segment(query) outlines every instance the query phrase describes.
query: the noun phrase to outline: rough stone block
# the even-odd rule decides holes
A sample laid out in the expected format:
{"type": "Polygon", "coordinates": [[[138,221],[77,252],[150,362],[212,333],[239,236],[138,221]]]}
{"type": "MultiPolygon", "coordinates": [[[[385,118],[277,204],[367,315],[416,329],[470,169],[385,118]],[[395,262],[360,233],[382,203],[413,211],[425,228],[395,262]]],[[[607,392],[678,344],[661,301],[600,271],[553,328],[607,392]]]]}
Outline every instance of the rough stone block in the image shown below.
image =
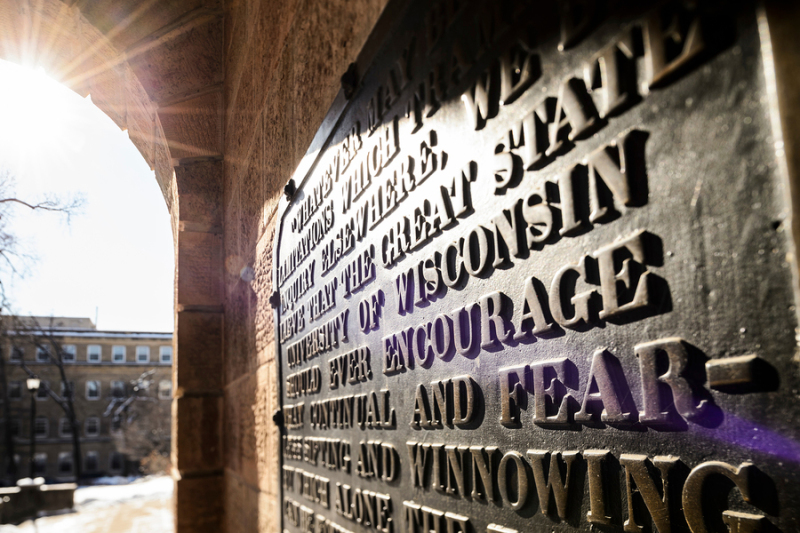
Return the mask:
{"type": "MultiPolygon", "coordinates": [[[[225,9],[224,46],[225,57],[233,59],[241,58],[240,52],[250,38],[250,34],[249,30],[253,26],[248,22],[252,21],[252,14],[254,9],[253,0],[225,0],[224,5],[225,9]]],[[[230,70],[231,61],[226,61],[227,72],[226,79],[229,83],[232,79],[230,70]]]]}
{"type": "Polygon", "coordinates": [[[282,511],[279,499],[274,495],[260,492],[258,500],[259,533],[279,533],[280,523],[282,511]]]}
{"type": "Polygon", "coordinates": [[[222,468],[223,464],[222,458],[223,454],[221,436],[222,396],[185,396],[174,399],[172,407],[173,425],[173,445],[172,462],[174,467],[184,476],[193,472],[207,472],[222,468]]]}
{"type": "Polygon", "coordinates": [[[126,128],[126,120],[127,106],[125,88],[128,82],[126,78],[126,69],[121,65],[116,65],[100,71],[89,80],[90,91],[92,102],[105,113],[121,128],[126,128]]]}
{"type": "Polygon", "coordinates": [[[256,103],[258,108],[263,106],[266,95],[271,91],[276,67],[283,51],[288,48],[285,44],[292,26],[294,22],[299,0],[273,0],[254,4],[257,11],[255,15],[256,26],[252,41],[255,52],[256,64],[260,66],[256,70],[256,84],[259,97],[256,103]]]}
{"type": "Polygon", "coordinates": [[[241,209],[240,220],[241,232],[239,246],[239,254],[249,263],[253,261],[257,241],[263,220],[263,146],[264,138],[260,117],[253,131],[254,136],[250,151],[247,157],[247,171],[242,175],[240,183],[241,191],[241,209]]]}
{"type": "Polygon", "coordinates": [[[224,499],[225,505],[224,530],[228,532],[243,533],[259,533],[259,494],[257,490],[243,482],[237,475],[226,469],[225,476],[225,488],[224,499]]]}
{"type": "Polygon", "coordinates": [[[183,393],[220,391],[223,384],[222,380],[223,356],[222,348],[223,318],[222,313],[208,313],[181,311],[177,313],[176,327],[177,353],[174,363],[177,390],[183,393]]]}
{"type": "Polygon", "coordinates": [[[233,80],[225,86],[226,118],[225,154],[226,160],[230,159],[235,164],[232,168],[236,173],[226,175],[226,180],[239,180],[247,168],[247,159],[255,134],[256,115],[257,117],[254,93],[255,89],[253,76],[255,67],[252,61],[252,49],[243,50],[244,56],[238,80],[233,80]]]}
{"type": "Polygon", "coordinates": [[[177,210],[173,213],[173,206],[177,197],[176,191],[173,191],[174,181],[174,170],[168,147],[165,141],[163,130],[157,117],[156,120],[155,163],[154,161],[156,179],[163,194],[169,210],[174,220],[176,218],[177,210]]]}
{"type": "Polygon", "coordinates": [[[176,479],[175,484],[174,500],[175,504],[175,533],[219,533],[222,527],[222,520],[224,499],[220,497],[220,493],[224,488],[224,481],[223,474],[193,478],[176,479]]]}
{"type": "Polygon", "coordinates": [[[272,420],[272,415],[278,408],[278,393],[277,368],[274,361],[259,367],[257,374],[257,394],[254,409],[254,431],[257,456],[258,487],[262,492],[278,496],[279,478],[275,473],[279,471],[279,457],[280,435],[277,427],[272,420]]]}
{"type": "Polygon", "coordinates": [[[110,37],[115,46],[121,50],[125,49],[177,19],[189,11],[203,5],[203,0],[183,0],[142,4],[139,0],[96,0],[81,3],[81,13],[94,26],[110,37]],[[136,13],[135,17],[131,14],[136,13]]]}
{"type": "MultiPolygon", "coordinates": [[[[240,55],[228,62],[226,72],[227,78],[224,90],[224,99],[226,103],[224,148],[225,158],[225,172],[224,177],[226,190],[232,188],[234,183],[238,183],[242,175],[248,167],[247,157],[251,147],[254,134],[253,128],[255,113],[255,107],[244,98],[240,98],[241,94],[252,92],[252,75],[254,66],[248,62],[251,57],[246,48],[241,48],[240,55]]],[[[237,41],[239,47],[245,43],[237,41]]]]}
{"type": "Polygon", "coordinates": [[[225,328],[225,383],[228,384],[237,379],[244,374],[254,372],[256,368],[255,338],[254,323],[255,306],[251,306],[251,299],[254,299],[254,293],[250,284],[240,279],[228,293],[225,306],[226,313],[225,328]]]}
{"type": "Polygon", "coordinates": [[[178,273],[177,277],[178,305],[213,306],[218,306],[222,304],[222,239],[220,235],[187,231],[181,231],[178,236],[178,273]]]}
{"type": "Polygon", "coordinates": [[[83,21],[77,25],[83,47],[82,53],[74,60],[74,70],[70,74],[75,77],[85,80],[121,63],[123,59],[120,55],[120,51],[112,45],[105,35],[94,26],[83,21]]]}
{"type": "MultiPolygon", "coordinates": [[[[226,281],[226,285],[231,283],[238,279],[239,272],[244,264],[227,264],[232,260],[232,256],[237,256],[239,248],[239,228],[238,224],[240,207],[239,187],[231,185],[225,184],[223,188],[224,222],[223,234],[224,234],[226,265],[225,263],[226,281]]],[[[229,161],[228,163],[227,157],[223,162],[224,171],[227,175],[229,161]]]]}
{"type": "Polygon", "coordinates": [[[255,429],[255,416],[259,407],[257,391],[257,378],[255,373],[249,373],[227,386],[225,392],[225,416],[224,425],[225,459],[226,467],[237,473],[243,481],[253,486],[257,486],[259,473],[257,466],[257,439],[255,429]]]}
{"type": "Polygon", "coordinates": [[[135,85],[127,87],[127,113],[125,123],[128,129],[128,134],[131,141],[137,148],[145,159],[149,166],[153,169],[155,157],[154,151],[155,141],[155,113],[149,101],[139,99],[135,85]]]}
{"type": "Polygon", "coordinates": [[[295,26],[292,31],[294,60],[294,88],[296,92],[293,99],[295,120],[295,160],[302,158],[340,88],[340,77],[346,71],[349,64],[355,60],[385,5],[386,0],[355,0],[350,2],[306,2],[298,9],[295,26]]]}
{"type": "Polygon", "coordinates": [[[293,85],[293,56],[291,46],[286,46],[276,67],[267,100],[263,110],[263,133],[264,137],[263,172],[264,210],[267,221],[277,209],[278,202],[283,192],[283,187],[290,178],[299,159],[295,159],[294,108],[292,101],[295,96],[293,85]]]}
{"type": "Polygon", "coordinates": [[[177,159],[191,157],[218,155],[222,153],[222,91],[216,91],[165,107],[159,108],[158,113],[169,145],[172,158],[177,159]]]}
{"type": "Polygon", "coordinates": [[[221,227],[223,222],[222,195],[222,179],[223,165],[221,161],[200,161],[178,165],[175,169],[179,199],[178,217],[180,221],[193,223],[213,227],[221,227]]]}
{"type": "Polygon", "coordinates": [[[273,281],[273,252],[275,233],[275,227],[277,216],[275,215],[269,221],[263,235],[256,248],[256,259],[254,265],[255,276],[254,285],[257,298],[255,318],[255,340],[259,366],[274,358],[274,344],[275,332],[274,309],[269,300],[274,290],[273,281]]]}
{"type": "Polygon", "coordinates": [[[221,18],[212,18],[201,24],[187,25],[184,31],[176,32],[173,37],[155,46],[148,46],[134,52],[129,62],[151,99],[159,103],[167,103],[171,100],[219,83],[223,80],[222,55],[222,30],[223,26],[221,18]]]}
{"type": "Polygon", "coordinates": [[[241,435],[237,427],[239,415],[239,406],[235,400],[229,396],[236,394],[231,390],[226,390],[224,400],[223,431],[223,453],[225,468],[238,473],[242,471],[242,459],[239,452],[241,435]]]}

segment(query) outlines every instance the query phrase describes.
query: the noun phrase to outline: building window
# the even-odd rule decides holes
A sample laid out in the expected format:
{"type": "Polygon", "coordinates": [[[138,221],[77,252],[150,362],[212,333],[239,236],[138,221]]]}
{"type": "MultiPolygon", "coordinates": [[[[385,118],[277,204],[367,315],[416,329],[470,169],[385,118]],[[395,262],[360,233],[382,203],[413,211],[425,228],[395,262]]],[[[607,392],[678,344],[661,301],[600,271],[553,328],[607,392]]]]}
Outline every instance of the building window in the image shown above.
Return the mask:
{"type": "Polygon", "coordinates": [[[49,396],[48,392],[49,388],[49,381],[41,381],[36,393],[36,399],[39,401],[47,400],[49,396]]]}
{"type": "Polygon", "coordinates": [[[172,396],[172,385],[171,381],[167,380],[163,380],[159,382],[158,391],[158,395],[160,399],[170,399],[172,396]]]}
{"type": "Polygon", "coordinates": [[[34,456],[34,475],[42,476],[46,474],[47,463],[48,457],[46,453],[36,453],[34,456]]]}
{"type": "Polygon", "coordinates": [[[112,347],[112,359],[114,363],[126,363],[126,347],[121,345],[117,345],[112,347]]]}
{"type": "Polygon", "coordinates": [[[12,349],[10,357],[11,362],[12,361],[22,361],[24,357],[24,349],[20,347],[14,346],[12,349]]]}
{"type": "Polygon", "coordinates": [[[112,472],[120,472],[123,467],[123,456],[118,452],[111,452],[109,456],[109,470],[112,472]]]}
{"type": "Polygon", "coordinates": [[[101,362],[101,345],[87,345],[87,362],[97,363],[101,362]]]}
{"type": "Polygon", "coordinates": [[[45,417],[37,417],[35,420],[34,429],[35,437],[38,439],[43,439],[49,437],[49,420],[45,417]]]}
{"type": "Polygon", "coordinates": [[[8,395],[10,400],[20,400],[22,396],[22,383],[19,381],[12,381],[8,383],[8,395]]]}
{"type": "Polygon", "coordinates": [[[59,421],[59,435],[62,437],[68,437],[72,436],[72,427],[69,419],[63,416],[59,421]]]}
{"type": "Polygon", "coordinates": [[[125,381],[111,381],[112,395],[113,398],[125,398],[125,381]]]}
{"type": "Polygon", "coordinates": [[[49,362],[49,351],[46,347],[38,346],[36,350],[36,362],[49,362]]]}
{"type": "Polygon", "coordinates": [[[71,474],[73,471],[73,457],[72,452],[60,452],[58,456],[58,474],[71,474]]]}
{"type": "Polygon", "coordinates": [[[19,437],[21,434],[21,420],[17,418],[18,419],[11,419],[11,433],[13,437],[19,437]]]}
{"type": "Polygon", "coordinates": [[[150,359],[150,350],[149,346],[136,346],[136,359],[137,363],[149,363],[150,359]]]}
{"type": "Polygon", "coordinates": [[[66,363],[72,363],[76,361],[77,350],[75,345],[64,345],[62,348],[62,361],[66,363]]]}
{"type": "Polygon", "coordinates": [[[98,467],[98,452],[94,451],[90,451],[86,453],[84,461],[84,468],[87,473],[92,473],[97,471],[98,467]]]}
{"type": "Polygon", "coordinates": [[[61,385],[61,394],[62,398],[66,399],[70,399],[74,397],[74,389],[75,389],[73,381],[63,382],[62,380],[61,385]]]}
{"type": "Polygon", "coordinates": [[[98,400],[100,397],[100,382],[95,380],[91,380],[86,382],[86,398],[89,400],[98,400]]]}
{"type": "Polygon", "coordinates": [[[163,364],[172,364],[172,346],[160,346],[160,362],[163,364]]]}
{"type": "Polygon", "coordinates": [[[88,417],[85,422],[85,432],[87,437],[94,437],[99,435],[100,431],[100,421],[98,417],[88,417]]]}
{"type": "Polygon", "coordinates": [[[16,466],[16,470],[19,471],[19,467],[21,459],[19,454],[14,454],[12,459],[14,463],[10,462],[6,465],[7,469],[5,473],[6,475],[10,475],[12,471],[14,466],[16,466]]]}

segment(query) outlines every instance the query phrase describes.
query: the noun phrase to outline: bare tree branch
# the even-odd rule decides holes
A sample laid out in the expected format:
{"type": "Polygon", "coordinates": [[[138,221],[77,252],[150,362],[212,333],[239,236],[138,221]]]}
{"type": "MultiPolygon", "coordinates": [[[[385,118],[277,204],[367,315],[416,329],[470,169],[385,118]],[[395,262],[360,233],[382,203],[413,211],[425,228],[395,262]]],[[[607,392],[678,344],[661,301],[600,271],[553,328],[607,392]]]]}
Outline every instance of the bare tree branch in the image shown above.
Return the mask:
{"type": "MultiPolygon", "coordinates": [[[[64,389],[68,394],[63,397],[55,393],[51,387],[47,387],[48,395],[54,399],[64,412],[70,423],[73,446],[73,461],[75,478],[79,479],[81,475],[80,430],[73,401],[73,393],[70,382],[67,377],[63,357],[64,352],[59,341],[53,334],[54,328],[53,317],[50,318],[50,326],[46,330],[39,321],[32,316],[28,324],[22,321],[19,316],[7,315],[3,317],[10,321],[10,326],[4,324],[3,335],[8,335],[9,331],[13,330],[17,338],[21,339],[46,353],[48,357],[48,361],[58,369],[61,382],[64,389]]],[[[21,366],[29,377],[37,377],[35,373],[21,361],[21,366]]]]}
{"type": "Polygon", "coordinates": [[[69,209],[69,205],[65,206],[51,201],[44,201],[36,204],[32,204],[16,198],[0,198],[0,204],[13,202],[20,204],[33,210],[39,209],[44,210],[58,212],[65,212],[69,209]]]}
{"type": "MultiPolygon", "coordinates": [[[[66,413],[69,409],[68,403],[50,387],[46,385],[46,390],[49,395],[66,413]]],[[[29,378],[38,378],[37,374],[30,369],[23,361],[20,366],[25,371],[29,378]]]]}
{"type": "Polygon", "coordinates": [[[111,417],[113,423],[118,429],[114,436],[118,449],[133,459],[141,460],[154,454],[164,457],[169,450],[171,439],[171,429],[168,423],[167,410],[171,407],[146,393],[154,383],[153,376],[157,370],[152,369],[143,373],[136,379],[129,382],[130,386],[127,390],[127,396],[123,398],[112,398],[104,414],[111,417]]]}
{"type": "Polygon", "coordinates": [[[42,211],[59,214],[65,217],[65,221],[69,225],[73,215],[78,213],[85,203],[83,196],[79,194],[68,197],[61,197],[49,195],[37,199],[21,198],[14,193],[14,179],[8,169],[0,169],[0,256],[14,275],[23,275],[15,263],[19,260],[25,264],[33,259],[30,255],[20,252],[18,238],[8,229],[8,222],[13,215],[12,206],[20,206],[33,211],[42,211]]]}
{"type": "MultiPolygon", "coordinates": [[[[0,273],[21,277],[34,258],[23,251],[16,236],[9,228],[9,221],[14,213],[13,208],[19,206],[34,211],[41,211],[59,214],[65,217],[68,225],[72,217],[83,205],[85,200],[79,195],[65,198],[47,195],[34,199],[18,197],[14,192],[14,177],[8,169],[0,169],[0,268],[0,273]]],[[[80,434],[73,401],[73,391],[69,391],[70,385],[64,367],[63,352],[57,339],[46,333],[39,322],[33,321],[30,327],[26,326],[12,314],[8,313],[8,305],[2,281],[0,281],[0,336],[8,336],[11,330],[23,335],[36,346],[45,350],[51,363],[58,368],[61,381],[65,391],[64,397],[60,396],[51,388],[47,386],[47,392],[65,413],[70,422],[73,438],[73,460],[76,478],[81,474],[80,434]]],[[[0,377],[4,382],[0,388],[7,396],[6,372],[0,377]]],[[[29,376],[36,375],[23,363],[22,367],[29,376]]],[[[10,446],[6,444],[6,452],[13,454],[13,441],[10,446]]],[[[6,414],[4,418],[6,424],[11,424],[10,417],[6,414]]],[[[10,425],[4,428],[6,434],[10,434],[10,425]]]]}

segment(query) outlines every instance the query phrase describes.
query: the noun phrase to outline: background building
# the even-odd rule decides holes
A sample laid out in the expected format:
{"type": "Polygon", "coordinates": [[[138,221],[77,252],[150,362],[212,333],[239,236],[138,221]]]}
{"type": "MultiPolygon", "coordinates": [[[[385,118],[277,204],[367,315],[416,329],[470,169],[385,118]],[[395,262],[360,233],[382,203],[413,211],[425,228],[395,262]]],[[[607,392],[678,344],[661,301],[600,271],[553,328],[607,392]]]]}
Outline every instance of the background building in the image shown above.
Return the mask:
{"type": "Polygon", "coordinates": [[[70,419],[62,407],[48,392],[48,387],[64,399],[71,393],[78,427],[82,476],[121,475],[137,472],[139,461],[155,448],[166,455],[170,442],[170,407],[172,395],[172,333],[100,331],[89,318],[55,317],[22,317],[4,322],[5,334],[2,339],[2,354],[5,370],[7,405],[2,405],[0,431],[5,473],[9,471],[12,456],[17,465],[17,478],[30,475],[31,395],[26,386],[29,368],[42,382],[36,396],[34,474],[52,481],[74,480],[75,470],[70,419]],[[67,385],[63,383],[60,369],[45,351],[60,351],[67,385]],[[13,454],[8,454],[7,430],[13,435],[13,454]]]}

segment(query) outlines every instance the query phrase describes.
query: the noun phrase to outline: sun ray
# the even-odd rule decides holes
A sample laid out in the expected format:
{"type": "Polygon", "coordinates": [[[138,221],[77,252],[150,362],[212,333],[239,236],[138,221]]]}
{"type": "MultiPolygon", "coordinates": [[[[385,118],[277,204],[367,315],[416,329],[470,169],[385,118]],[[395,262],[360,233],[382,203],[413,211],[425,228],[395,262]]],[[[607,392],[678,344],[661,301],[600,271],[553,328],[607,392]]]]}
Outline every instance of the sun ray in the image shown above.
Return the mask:
{"type": "MultiPolygon", "coordinates": [[[[67,75],[72,72],[78,70],[78,68],[97,54],[103,46],[109,46],[111,40],[138,19],[158,1],[156,0],[148,0],[144,2],[107,32],[105,38],[98,37],[96,41],[92,43],[65,66],[64,70],[67,75]]],[[[112,68],[127,60],[128,58],[124,51],[118,51],[117,55],[113,60],[105,62],[98,66],[91,69],[81,69],[83,72],[79,75],[73,76],[64,82],[69,86],[78,85],[88,79],[112,68]]]]}
{"type": "Polygon", "coordinates": [[[69,155],[81,150],[83,141],[80,136],[74,134],[77,125],[83,120],[74,102],[68,99],[63,87],[45,73],[43,69],[34,69],[4,62],[0,64],[0,159],[3,168],[17,175],[19,179],[36,179],[37,171],[44,161],[69,161],[69,155]]]}

